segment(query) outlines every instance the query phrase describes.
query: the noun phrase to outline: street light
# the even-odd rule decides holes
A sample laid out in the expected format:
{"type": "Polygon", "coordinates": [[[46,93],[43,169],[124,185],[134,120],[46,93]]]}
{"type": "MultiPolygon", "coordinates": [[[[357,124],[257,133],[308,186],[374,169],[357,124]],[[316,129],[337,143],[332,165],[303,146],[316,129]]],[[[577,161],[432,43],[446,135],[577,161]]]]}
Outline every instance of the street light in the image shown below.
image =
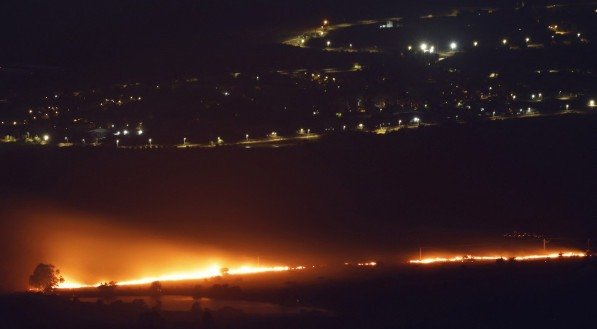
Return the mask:
{"type": "Polygon", "coordinates": [[[117,138],[116,142],[116,146],[118,149],[119,145],[119,141],[117,138]]]}
{"type": "Polygon", "coordinates": [[[186,145],[186,137],[183,137],[183,145],[186,145]]]}
{"type": "Polygon", "coordinates": [[[43,136],[43,140],[47,142],[48,140],[49,142],[50,136],[46,134],[46,135],[43,136]]]}
{"type": "Polygon", "coordinates": [[[428,44],[426,43],[421,43],[420,48],[423,52],[426,52],[428,49],[428,44]]]}
{"type": "Polygon", "coordinates": [[[458,46],[456,42],[451,42],[450,45],[450,49],[452,50],[456,50],[458,46]]]}
{"type": "Polygon", "coordinates": [[[150,138],[148,139],[149,145],[151,148],[152,146],[152,138],[150,138]]]}
{"type": "Polygon", "coordinates": [[[502,44],[505,45],[509,42],[508,41],[507,39],[502,39],[502,44]]]}
{"type": "Polygon", "coordinates": [[[596,107],[597,105],[596,106],[596,101],[592,99],[592,100],[589,101],[589,107],[596,107]]]}
{"type": "Polygon", "coordinates": [[[329,47],[331,46],[331,42],[329,39],[326,43],[326,46],[329,47]]]}
{"type": "Polygon", "coordinates": [[[478,42],[476,41],[474,41],[473,44],[474,47],[477,47],[478,46],[478,42]]]}

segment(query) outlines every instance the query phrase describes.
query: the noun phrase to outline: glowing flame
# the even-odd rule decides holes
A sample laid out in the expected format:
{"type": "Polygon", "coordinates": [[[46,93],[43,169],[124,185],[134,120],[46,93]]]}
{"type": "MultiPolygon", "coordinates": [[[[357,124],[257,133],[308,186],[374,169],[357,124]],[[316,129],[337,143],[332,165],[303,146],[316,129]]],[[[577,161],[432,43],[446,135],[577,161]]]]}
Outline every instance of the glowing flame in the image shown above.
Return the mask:
{"type": "Polygon", "coordinates": [[[409,263],[414,264],[421,264],[444,263],[458,262],[473,261],[494,261],[502,259],[504,260],[509,259],[513,259],[516,261],[543,260],[547,259],[568,258],[573,258],[584,257],[588,256],[584,253],[578,252],[566,252],[562,253],[555,253],[536,255],[530,255],[518,256],[510,258],[503,256],[475,256],[471,255],[461,256],[457,256],[449,258],[440,257],[417,259],[419,260],[410,260],[409,263]]]}
{"type": "MultiPolygon", "coordinates": [[[[211,278],[219,276],[223,274],[222,267],[217,265],[213,265],[204,269],[200,269],[188,272],[183,272],[175,273],[152,277],[147,277],[131,280],[117,282],[117,286],[139,285],[148,284],[157,281],[163,282],[174,281],[194,280],[211,278]]],[[[273,272],[279,272],[293,270],[301,270],[306,268],[303,266],[292,267],[286,266],[274,266],[270,267],[258,266],[251,266],[247,265],[227,270],[226,273],[230,275],[236,275],[251,274],[273,272]]],[[[59,289],[72,289],[90,287],[97,287],[102,283],[90,284],[82,284],[65,278],[65,281],[58,286],[59,289]]]]}

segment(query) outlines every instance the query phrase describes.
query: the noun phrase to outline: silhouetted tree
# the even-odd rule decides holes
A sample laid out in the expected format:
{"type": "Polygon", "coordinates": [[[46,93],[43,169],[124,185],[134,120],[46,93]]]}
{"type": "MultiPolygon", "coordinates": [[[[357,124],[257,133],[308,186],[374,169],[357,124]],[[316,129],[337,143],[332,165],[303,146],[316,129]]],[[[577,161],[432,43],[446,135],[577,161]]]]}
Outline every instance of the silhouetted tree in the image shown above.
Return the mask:
{"type": "Polygon", "coordinates": [[[105,282],[101,284],[97,287],[99,292],[100,296],[107,301],[111,301],[115,296],[116,286],[117,288],[117,284],[114,280],[109,282],[105,282]]]}
{"type": "Polygon", "coordinates": [[[195,323],[199,323],[201,321],[202,311],[201,305],[198,299],[193,302],[193,303],[190,310],[192,318],[195,323]]]}
{"type": "Polygon", "coordinates": [[[155,300],[156,302],[160,300],[163,294],[162,286],[161,282],[157,281],[153,282],[152,282],[149,288],[149,293],[151,298],[155,300]]]}
{"type": "Polygon", "coordinates": [[[29,283],[32,288],[36,289],[45,293],[49,293],[60,284],[64,282],[64,278],[60,275],[60,271],[51,264],[46,264],[40,263],[35,267],[33,274],[30,275],[29,279],[29,283]]]}

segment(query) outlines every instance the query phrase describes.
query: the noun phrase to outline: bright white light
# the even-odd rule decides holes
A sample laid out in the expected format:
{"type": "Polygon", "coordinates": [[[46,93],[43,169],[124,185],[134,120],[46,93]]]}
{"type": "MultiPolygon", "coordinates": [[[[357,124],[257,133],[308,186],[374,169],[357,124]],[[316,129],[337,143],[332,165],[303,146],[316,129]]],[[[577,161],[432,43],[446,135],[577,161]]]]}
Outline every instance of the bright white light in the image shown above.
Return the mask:
{"type": "Polygon", "coordinates": [[[123,135],[128,135],[129,131],[128,133],[128,130],[123,130],[123,135]]]}
{"type": "Polygon", "coordinates": [[[420,118],[416,117],[414,117],[413,120],[413,122],[418,123],[420,122],[420,118]]]}
{"type": "Polygon", "coordinates": [[[477,47],[478,46],[478,42],[476,41],[474,41],[473,44],[474,47],[477,47]]]}
{"type": "Polygon", "coordinates": [[[328,40],[326,43],[326,46],[329,47],[331,46],[331,41],[328,40]]]}
{"type": "Polygon", "coordinates": [[[428,46],[427,43],[421,43],[420,48],[421,50],[425,52],[426,51],[428,50],[428,46]]]}
{"type": "Polygon", "coordinates": [[[526,37],[525,40],[526,43],[529,43],[530,42],[530,38],[528,37],[526,37]]]}
{"type": "Polygon", "coordinates": [[[137,134],[140,135],[144,134],[143,133],[143,130],[139,129],[141,130],[138,130],[137,134]]]}
{"type": "Polygon", "coordinates": [[[508,41],[507,39],[503,39],[502,42],[503,45],[505,45],[509,42],[508,41]]]}
{"type": "Polygon", "coordinates": [[[429,49],[430,54],[431,53],[434,53],[435,49],[434,45],[433,47],[432,45],[429,49]]]}
{"type": "Polygon", "coordinates": [[[594,100],[590,100],[588,104],[589,104],[589,107],[596,107],[597,105],[596,106],[596,101],[594,100]]]}
{"type": "Polygon", "coordinates": [[[49,141],[50,137],[50,136],[46,134],[46,135],[43,136],[43,140],[45,141],[49,141]]]}
{"type": "Polygon", "coordinates": [[[456,50],[457,48],[458,47],[456,42],[451,42],[450,45],[450,49],[452,50],[456,50]]]}

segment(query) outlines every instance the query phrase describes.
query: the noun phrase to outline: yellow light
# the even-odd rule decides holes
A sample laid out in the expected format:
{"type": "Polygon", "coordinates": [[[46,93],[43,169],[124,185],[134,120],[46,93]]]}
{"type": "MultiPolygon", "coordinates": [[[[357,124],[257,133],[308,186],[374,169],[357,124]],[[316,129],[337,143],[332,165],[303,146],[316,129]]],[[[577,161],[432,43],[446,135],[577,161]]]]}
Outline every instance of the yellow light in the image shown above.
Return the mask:
{"type": "Polygon", "coordinates": [[[589,107],[596,107],[597,105],[596,106],[596,101],[594,100],[590,100],[589,103],[589,107]]]}
{"type": "Polygon", "coordinates": [[[46,135],[43,136],[43,140],[47,142],[48,140],[49,142],[50,136],[46,134],[46,135]]]}
{"type": "MultiPolygon", "coordinates": [[[[410,260],[409,263],[414,264],[422,264],[445,263],[457,262],[472,261],[494,261],[502,259],[508,259],[508,257],[496,255],[480,256],[467,255],[465,256],[443,257],[424,258],[416,260],[410,260]]],[[[518,261],[541,260],[563,258],[579,258],[586,257],[586,253],[568,251],[568,252],[555,253],[531,255],[517,256],[509,258],[518,261]]]]}

